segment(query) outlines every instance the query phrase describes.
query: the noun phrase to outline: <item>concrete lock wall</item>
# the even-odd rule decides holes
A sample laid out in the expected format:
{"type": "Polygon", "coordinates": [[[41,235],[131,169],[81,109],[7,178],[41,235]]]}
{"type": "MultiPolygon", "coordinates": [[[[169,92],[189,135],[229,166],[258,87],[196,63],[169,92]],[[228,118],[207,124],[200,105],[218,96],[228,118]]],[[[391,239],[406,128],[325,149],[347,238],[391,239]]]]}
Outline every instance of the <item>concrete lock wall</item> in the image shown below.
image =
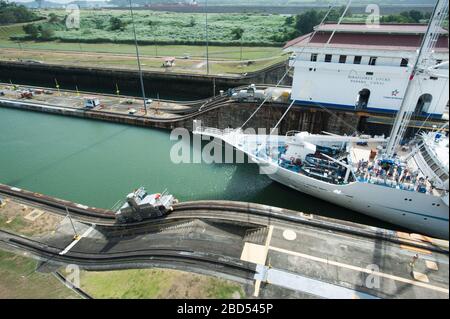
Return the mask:
{"type": "MultiPolygon", "coordinates": [[[[306,131],[313,133],[320,133],[324,131],[336,134],[351,134],[362,127],[360,127],[361,118],[357,113],[353,112],[314,110],[302,107],[293,107],[286,116],[279,126],[279,134],[284,134],[291,130],[306,131]]],[[[259,105],[246,103],[233,103],[213,111],[208,112],[195,118],[202,121],[202,126],[220,128],[218,129],[233,128],[238,128],[246,121],[259,105]]],[[[287,108],[287,105],[271,104],[266,104],[248,123],[244,128],[264,129],[269,133],[279,120],[287,108]]],[[[171,128],[178,127],[185,127],[192,131],[193,119],[170,124],[171,128]]]]}
{"type": "MultiPolygon", "coordinates": [[[[34,63],[12,62],[0,61],[0,81],[40,86],[55,87],[55,79],[61,88],[72,89],[77,88],[86,91],[97,91],[114,94],[116,90],[116,83],[122,94],[141,96],[140,88],[139,75],[136,70],[129,70],[53,65],[34,63]]],[[[161,98],[178,99],[195,99],[211,97],[223,90],[253,83],[258,84],[276,84],[283,76],[287,69],[287,62],[281,62],[260,71],[243,75],[231,75],[221,76],[175,73],[170,71],[164,72],[153,72],[147,71],[143,72],[146,95],[155,98],[158,94],[161,98]]],[[[288,75],[283,81],[282,85],[292,85],[292,79],[288,75]]]]}
{"type": "MultiPolygon", "coordinates": [[[[260,105],[247,103],[230,103],[222,107],[205,112],[197,116],[183,120],[173,121],[149,119],[143,117],[80,109],[54,108],[32,103],[3,101],[0,106],[61,115],[139,126],[166,129],[172,129],[180,127],[192,130],[194,119],[201,121],[203,126],[213,127],[223,129],[231,127],[236,128],[240,127],[244,122],[256,109],[260,105]]],[[[361,127],[363,117],[354,112],[319,110],[296,106],[291,109],[279,127],[279,134],[284,134],[291,130],[306,131],[313,133],[320,133],[324,131],[337,134],[351,134],[361,127]]],[[[273,104],[266,104],[249,122],[244,128],[263,129],[268,134],[287,109],[287,105],[273,104]]]]}

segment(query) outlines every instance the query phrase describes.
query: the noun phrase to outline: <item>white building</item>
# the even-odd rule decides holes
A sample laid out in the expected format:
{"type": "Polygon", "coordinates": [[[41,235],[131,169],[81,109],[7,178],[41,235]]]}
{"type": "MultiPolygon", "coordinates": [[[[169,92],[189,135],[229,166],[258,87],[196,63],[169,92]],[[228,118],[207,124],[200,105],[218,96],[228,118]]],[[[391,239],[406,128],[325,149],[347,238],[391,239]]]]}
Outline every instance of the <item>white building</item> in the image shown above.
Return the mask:
{"type": "MultiPolygon", "coordinates": [[[[398,24],[380,25],[376,28],[361,24],[325,24],[315,28],[316,33],[308,34],[293,40],[286,44],[285,51],[294,53],[290,64],[294,66],[294,77],[291,97],[300,105],[319,105],[332,108],[357,109],[375,112],[393,113],[399,110],[408,81],[409,75],[414,64],[417,51],[428,26],[415,24],[398,24]]],[[[415,89],[417,104],[415,108],[417,115],[441,118],[449,98],[448,63],[440,66],[440,63],[449,61],[448,32],[440,28],[440,34],[430,60],[430,66],[438,65],[432,72],[446,75],[446,77],[439,77],[430,72],[419,73],[421,86],[415,89]]]]}

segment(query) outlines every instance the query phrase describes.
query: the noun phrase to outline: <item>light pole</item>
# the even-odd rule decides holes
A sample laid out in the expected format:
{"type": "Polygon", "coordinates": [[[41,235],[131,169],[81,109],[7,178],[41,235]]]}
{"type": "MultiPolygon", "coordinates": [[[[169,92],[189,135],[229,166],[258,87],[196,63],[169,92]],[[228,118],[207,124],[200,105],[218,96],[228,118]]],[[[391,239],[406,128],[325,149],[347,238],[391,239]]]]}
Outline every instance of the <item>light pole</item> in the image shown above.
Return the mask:
{"type": "Polygon", "coordinates": [[[209,43],[208,24],[208,10],[207,8],[208,4],[208,0],[205,0],[205,27],[206,45],[206,62],[207,74],[211,73],[210,72],[209,65],[209,43]]]}
{"type": "Polygon", "coordinates": [[[147,114],[147,104],[146,100],[144,84],[143,79],[143,75],[141,67],[139,52],[135,26],[133,9],[132,8],[132,0],[129,0],[130,8],[130,12],[132,20],[133,31],[134,37],[135,47],[136,51],[137,61],[139,73],[141,87],[143,99],[145,114],[146,116],[147,114]]]}

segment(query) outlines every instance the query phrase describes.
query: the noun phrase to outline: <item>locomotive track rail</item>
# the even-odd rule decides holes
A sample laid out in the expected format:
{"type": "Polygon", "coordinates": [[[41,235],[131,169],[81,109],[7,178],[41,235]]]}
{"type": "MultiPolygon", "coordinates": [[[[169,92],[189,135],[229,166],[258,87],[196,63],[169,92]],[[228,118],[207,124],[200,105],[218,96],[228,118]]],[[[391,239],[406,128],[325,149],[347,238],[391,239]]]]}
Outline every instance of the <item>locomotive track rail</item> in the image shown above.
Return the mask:
{"type": "Polygon", "coordinates": [[[289,210],[258,204],[227,201],[205,201],[185,202],[174,205],[172,212],[162,218],[147,220],[140,222],[124,224],[116,223],[114,211],[86,206],[13,187],[0,184],[0,194],[10,196],[20,202],[45,209],[59,215],[66,216],[68,211],[72,217],[82,222],[108,227],[113,227],[119,230],[127,229],[136,232],[150,225],[157,225],[172,222],[176,220],[185,220],[200,219],[254,225],[264,227],[275,224],[281,224],[294,226],[299,224],[327,231],[342,233],[348,235],[386,241],[395,244],[404,245],[446,254],[448,255],[448,247],[442,247],[427,241],[405,239],[399,236],[398,232],[342,221],[337,221],[329,218],[318,216],[313,216],[289,210]]]}
{"type": "MultiPolygon", "coordinates": [[[[52,110],[69,111],[71,116],[83,116],[83,114],[92,119],[97,119],[104,120],[108,118],[115,118],[124,120],[126,123],[129,120],[138,122],[142,124],[149,123],[155,123],[168,124],[181,122],[193,119],[196,117],[231,104],[236,103],[227,96],[218,96],[210,98],[194,101],[186,101],[158,100],[161,102],[176,103],[189,108],[183,111],[157,108],[168,113],[172,113],[177,116],[169,118],[152,117],[128,114],[124,114],[102,110],[87,110],[83,108],[59,105],[42,102],[26,101],[18,99],[12,99],[0,98],[0,106],[16,108],[23,108],[25,105],[27,109],[35,111],[48,112],[53,113],[52,110]]],[[[120,96],[108,94],[94,94],[90,92],[81,92],[87,94],[110,97],[121,97],[126,98],[126,96],[120,96]]],[[[257,84],[256,89],[267,89],[267,85],[257,84]]],[[[28,86],[23,86],[29,88],[50,90],[47,88],[28,86]]],[[[233,89],[238,90],[244,89],[248,86],[240,86],[233,89]]],[[[63,92],[76,93],[76,92],[68,90],[60,90],[63,92]]],[[[277,86],[280,88],[285,88],[285,86],[277,86]]]]}
{"type": "Polygon", "coordinates": [[[250,263],[233,258],[217,254],[205,252],[197,252],[195,248],[189,249],[184,249],[167,247],[149,248],[110,253],[75,252],[71,251],[64,255],[60,255],[60,248],[28,238],[14,234],[8,231],[0,230],[0,243],[9,247],[22,251],[26,251],[44,261],[60,265],[71,264],[75,264],[87,270],[112,270],[128,268],[136,268],[149,267],[157,265],[162,265],[169,268],[184,269],[189,269],[197,272],[206,273],[214,273],[231,277],[236,278],[241,281],[251,281],[256,273],[256,267],[250,263]]]}
{"type": "Polygon", "coordinates": [[[19,108],[23,108],[23,106],[27,106],[32,110],[47,112],[54,110],[64,110],[72,112],[72,115],[82,116],[84,114],[88,115],[93,119],[104,119],[108,117],[133,120],[145,123],[149,122],[154,123],[175,123],[191,119],[210,111],[226,106],[234,102],[227,98],[221,97],[219,100],[210,101],[191,109],[190,111],[186,111],[187,114],[175,116],[171,118],[149,117],[145,117],[137,115],[125,114],[101,110],[87,110],[85,109],[67,106],[62,106],[49,104],[7,99],[0,99],[0,106],[19,108]]]}
{"type": "Polygon", "coordinates": [[[342,294],[351,286],[355,294],[363,293],[382,298],[410,298],[416,296],[424,298],[448,298],[448,242],[435,240],[419,240],[420,236],[402,237],[400,233],[352,223],[256,204],[225,201],[208,201],[186,202],[174,205],[172,212],[162,218],[146,220],[132,224],[116,224],[113,211],[89,207],[0,184],[0,195],[4,194],[12,202],[41,207],[44,211],[64,216],[69,211],[74,219],[80,219],[76,225],[81,236],[76,235],[68,222],[60,222],[57,231],[36,237],[25,237],[10,231],[0,230],[0,248],[17,253],[26,252],[52,272],[59,267],[71,264],[90,271],[154,268],[172,269],[213,276],[248,284],[254,284],[255,293],[270,296],[294,285],[297,292],[326,297],[301,281],[306,278],[316,287],[329,286],[342,294]],[[373,273],[366,265],[384,265],[376,274],[383,279],[381,289],[367,289],[360,277],[373,273]],[[411,269],[407,266],[418,251],[420,255],[415,270],[427,275],[428,284],[411,278],[411,269]],[[264,276],[274,273],[290,279],[291,284],[285,287],[285,281],[264,276]],[[433,271],[426,268],[431,260],[435,266],[433,271]],[[261,278],[266,285],[262,287],[256,284],[261,278]]]}

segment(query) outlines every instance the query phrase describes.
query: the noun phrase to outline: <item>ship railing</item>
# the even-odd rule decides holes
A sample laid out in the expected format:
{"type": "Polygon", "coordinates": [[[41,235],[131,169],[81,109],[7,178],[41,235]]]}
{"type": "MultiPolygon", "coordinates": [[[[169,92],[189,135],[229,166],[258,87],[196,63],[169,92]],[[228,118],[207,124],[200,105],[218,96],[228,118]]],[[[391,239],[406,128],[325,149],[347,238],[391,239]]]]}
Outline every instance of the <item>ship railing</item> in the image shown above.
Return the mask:
{"type": "Polygon", "coordinates": [[[112,211],[116,212],[124,205],[125,201],[124,200],[120,200],[116,202],[111,208],[112,211]]]}
{"type": "Polygon", "coordinates": [[[196,128],[195,132],[207,133],[217,135],[224,135],[234,133],[242,133],[242,130],[238,129],[228,128],[224,129],[220,129],[209,127],[200,127],[196,128]]]}
{"type": "Polygon", "coordinates": [[[301,131],[293,130],[289,131],[286,133],[287,138],[288,137],[293,137],[298,134],[302,132],[301,131]]]}
{"type": "MultiPolygon", "coordinates": [[[[395,188],[407,191],[415,192],[419,192],[420,186],[418,183],[398,182],[397,181],[390,178],[377,177],[371,176],[368,178],[365,177],[365,174],[358,174],[360,173],[356,174],[359,182],[366,183],[383,186],[391,188],[395,188]]],[[[433,194],[433,193],[429,191],[426,186],[422,186],[422,190],[423,189],[427,190],[423,193],[429,194],[433,194]]]]}

